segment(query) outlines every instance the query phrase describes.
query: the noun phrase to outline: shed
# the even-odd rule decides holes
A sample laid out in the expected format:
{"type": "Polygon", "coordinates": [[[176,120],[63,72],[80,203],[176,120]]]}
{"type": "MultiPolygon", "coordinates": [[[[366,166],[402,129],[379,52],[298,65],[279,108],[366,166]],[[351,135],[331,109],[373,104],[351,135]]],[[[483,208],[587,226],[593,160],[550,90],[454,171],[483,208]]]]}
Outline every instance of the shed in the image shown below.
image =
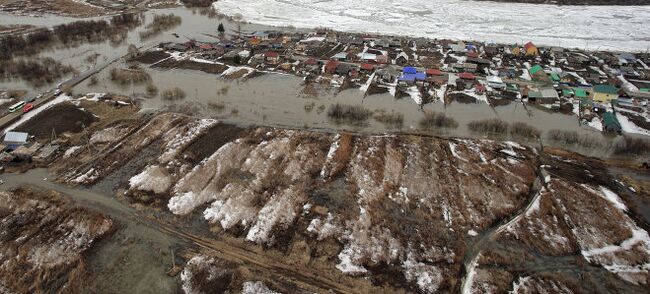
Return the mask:
{"type": "Polygon", "coordinates": [[[11,131],[6,133],[3,142],[3,144],[7,146],[8,149],[13,150],[27,143],[28,133],[22,132],[13,132],[11,131]]]}

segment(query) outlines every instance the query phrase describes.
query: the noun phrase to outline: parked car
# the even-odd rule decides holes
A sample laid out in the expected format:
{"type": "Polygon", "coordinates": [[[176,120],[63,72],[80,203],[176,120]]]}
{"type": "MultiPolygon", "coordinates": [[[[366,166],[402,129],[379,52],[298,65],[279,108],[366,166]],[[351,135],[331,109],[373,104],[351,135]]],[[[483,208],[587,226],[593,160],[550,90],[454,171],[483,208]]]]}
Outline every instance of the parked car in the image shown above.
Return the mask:
{"type": "Polygon", "coordinates": [[[32,110],[33,108],[34,110],[34,105],[31,103],[27,103],[23,108],[23,113],[26,113],[32,110]]]}

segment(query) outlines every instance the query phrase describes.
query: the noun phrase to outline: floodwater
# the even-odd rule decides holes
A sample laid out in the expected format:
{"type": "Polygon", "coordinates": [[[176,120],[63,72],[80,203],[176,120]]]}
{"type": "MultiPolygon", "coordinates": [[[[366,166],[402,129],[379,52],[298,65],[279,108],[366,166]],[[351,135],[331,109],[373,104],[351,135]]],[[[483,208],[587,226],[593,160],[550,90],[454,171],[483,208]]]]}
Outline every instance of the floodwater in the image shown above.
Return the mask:
{"type": "MultiPolygon", "coordinates": [[[[422,108],[409,98],[396,99],[387,94],[364,97],[362,92],[357,89],[350,89],[339,93],[335,90],[319,92],[318,98],[305,98],[300,95],[302,79],[297,77],[277,74],[269,74],[246,81],[226,81],[218,76],[197,71],[174,69],[170,70],[148,69],[155,85],[159,88],[159,92],[176,87],[183,89],[188,96],[185,100],[174,102],[166,102],[157,97],[150,99],[142,99],[142,107],[155,110],[164,109],[188,111],[200,117],[216,117],[235,124],[314,129],[329,131],[346,130],[365,133],[418,132],[418,122],[423,116],[423,111],[445,112],[459,123],[458,129],[437,131],[433,134],[441,136],[458,136],[480,138],[484,136],[471,133],[466,126],[468,122],[491,118],[499,118],[507,122],[525,122],[544,132],[555,129],[574,130],[582,134],[596,137],[607,145],[612,141],[591,128],[580,126],[576,116],[548,112],[530,107],[526,109],[520,102],[494,108],[484,104],[466,104],[454,103],[446,106],[441,103],[428,104],[422,108]],[[337,102],[347,104],[360,104],[370,110],[395,111],[404,115],[404,124],[400,129],[385,125],[372,119],[361,125],[354,126],[337,124],[327,118],[326,112],[329,106],[337,102]],[[210,103],[223,103],[226,107],[220,110],[209,107],[210,103]]],[[[228,32],[233,33],[238,29],[237,24],[224,18],[210,18],[196,10],[181,8],[145,11],[145,24],[129,32],[124,42],[117,44],[106,41],[99,43],[83,44],[73,48],[60,48],[42,52],[41,56],[51,57],[82,71],[95,65],[85,60],[89,55],[99,54],[97,64],[126,54],[129,43],[142,48],[149,48],[161,42],[170,41],[182,42],[190,39],[213,41],[218,24],[222,22],[228,32]],[[155,15],[171,13],[182,17],[182,24],[145,41],[140,40],[139,34],[155,15]]],[[[144,85],[122,86],[110,82],[107,77],[111,67],[125,67],[118,63],[98,73],[99,84],[91,87],[87,81],[74,88],[73,93],[81,95],[93,92],[108,92],[144,98],[144,85]]],[[[29,17],[0,14],[3,22],[49,26],[74,20],[70,18],[56,16],[29,17]]],[[[32,95],[47,90],[50,86],[35,88],[21,81],[0,82],[0,89],[30,89],[32,95]]],[[[601,155],[610,153],[602,148],[586,149],[573,146],[558,146],[590,155],[601,155]]],[[[243,23],[242,32],[271,29],[265,26],[243,23]]],[[[543,142],[550,145],[556,142],[543,142]]]]}
{"type": "MultiPolygon", "coordinates": [[[[45,57],[50,57],[66,65],[72,66],[80,72],[102,63],[125,55],[130,44],[143,48],[149,48],[163,42],[182,42],[192,39],[206,41],[213,41],[218,34],[217,27],[221,22],[229,33],[233,33],[238,30],[238,24],[233,22],[226,18],[211,18],[206,15],[201,15],[200,10],[181,8],[157,9],[144,12],[144,24],[128,32],[127,36],[120,44],[115,44],[108,40],[95,43],[76,44],[72,47],[60,45],[42,52],[36,56],[45,57]],[[140,40],[140,32],[146,31],[146,25],[152,22],[154,15],[166,14],[170,13],[182,17],[182,23],[177,27],[145,40],[140,40]],[[100,54],[96,62],[86,61],[87,57],[94,54],[100,54]]],[[[81,20],[77,18],[54,15],[32,16],[18,16],[0,12],[0,25],[8,25],[15,24],[32,25],[38,27],[49,27],[81,20]]],[[[46,91],[55,86],[57,83],[35,87],[19,80],[5,81],[0,80],[0,90],[22,89],[29,90],[31,96],[35,96],[39,93],[46,91]]],[[[253,24],[241,23],[241,32],[250,32],[258,30],[268,30],[270,27],[253,24]]],[[[111,16],[89,18],[92,19],[107,19],[111,16]]],[[[71,77],[65,77],[61,80],[65,80],[71,77]]]]}
{"type": "Polygon", "coordinates": [[[110,289],[117,293],[173,293],[178,291],[179,287],[177,278],[165,274],[172,266],[172,251],[185,245],[182,241],[161,232],[138,216],[134,209],[121,203],[115,198],[110,195],[101,194],[93,189],[72,188],[54,183],[49,180],[55,178],[45,169],[35,169],[23,174],[6,174],[0,175],[0,179],[4,180],[6,184],[0,185],[0,190],[6,191],[24,185],[41,189],[54,190],[70,198],[80,205],[105,214],[114,220],[118,228],[113,234],[98,243],[89,254],[88,263],[91,276],[88,281],[90,290],[94,292],[98,289],[110,289]]]}
{"type": "MultiPolygon", "coordinates": [[[[483,119],[498,118],[509,123],[524,122],[537,128],[544,133],[554,129],[570,130],[601,140],[606,146],[608,139],[595,130],[580,125],[577,116],[555,113],[514,102],[508,105],[493,108],[484,103],[469,104],[455,103],[446,106],[440,102],[430,104],[420,107],[410,98],[396,99],[388,94],[381,94],[366,96],[358,89],[350,89],[340,92],[336,89],[321,89],[317,98],[302,96],[303,84],[302,78],[282,74],[270,73],[247,80],[225,80],[216,75],[193,70],[148,68],[147,71],[160,92],[177,87],[183,89],[187,97],[180,101],[164,101],[158,96],[151,98],[145,98],[145,84],[124,86],[113,83],[109,78],[110,67],[98,74],[99,84],[91,86],[84,82],[74,89],[74,94],[82,95],[95,92],[110,92],[138,98],[144,109],[167,109],[189,111],[199,117],[217,118],[230,123],[246,126],[266,126],[309,129],[327,131],[348,131],[377,134],[401,132],[434,134],[440,136],[454,136],[480,138],[485,137],[471,132],[466,126],[470,122],[483,119]],[[360,125],[338,124],[327,117],[327,109],[334,103],[361,105],[372,111],[393,111],[404,115],[404,123],[400,129],[371,119],[360,125]],[[432,133],[419,130],[419,122],[424,116],[425,111],[441,112],[454,118],[459,124],[458,129],[442,130],[432,133]],[[224,109],[216,109],[209,104],[223,104],[224,109]]],[[[558,146],[575,150],[585,154],[596,155],[607,153],[606,150],[578,148],[571,146],[558,146]]],[[[125,67],[122,63],[112,67],[125,67]]],[[[537,145],[539,142],[522,142],[537,145]]],[[[555,142],[543,142],[548,145],[555,142]]]]}

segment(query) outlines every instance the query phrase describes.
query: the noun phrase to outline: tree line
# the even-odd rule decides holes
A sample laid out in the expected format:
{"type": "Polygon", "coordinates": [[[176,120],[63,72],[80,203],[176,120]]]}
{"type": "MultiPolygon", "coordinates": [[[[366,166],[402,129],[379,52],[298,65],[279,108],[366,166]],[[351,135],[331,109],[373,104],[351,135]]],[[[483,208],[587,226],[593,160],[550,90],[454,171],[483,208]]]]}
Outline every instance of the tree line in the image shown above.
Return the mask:
{"type": "Polygon", "coordinates": [[[99,42],[118,34],[126,33],[129,29],[133,29],[142,23],[143,16],[139,14],[127,13],[128,14],[117,15],[112,17],[108,20],[83,20],[55,26],[51,29],[42,29],[23,35],[10,35],[0,38],[0,60],[8,60],[16,56],[21,56],[37,54],[45,48],[57,42],[61,43],[68,46],[78,42],[99,42]]]}

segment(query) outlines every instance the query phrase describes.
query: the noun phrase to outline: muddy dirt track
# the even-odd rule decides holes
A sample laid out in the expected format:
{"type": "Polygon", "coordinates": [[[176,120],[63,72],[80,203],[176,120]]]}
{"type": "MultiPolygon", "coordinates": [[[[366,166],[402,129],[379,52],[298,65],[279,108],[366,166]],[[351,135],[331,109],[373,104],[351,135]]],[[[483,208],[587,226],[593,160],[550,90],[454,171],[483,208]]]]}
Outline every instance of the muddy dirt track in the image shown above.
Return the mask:
{"type": "Polygon", "coordinates": [[[412,292],[417,293],[510,291],[514,289],[535,289],[545,283],[574,292],[588,292],[606,287],[632,293],[647,284],[646,264],[650,264],[650,240],[647,236],[647,222],[635,204],[627,200],[635,194],[608,174],[606,163],[557,150],[542,151],[515,143],[485,140],[447,139],[415,135],[369,135],[231,126],[212,119],[200,119],[169,112],[138,117],[133,110],[101,102],[94,106],[89,102],[83,107],[103,118],[81,133],[68,133],[61,147],[74,150],[67,155],[59,154],[49,166],[62,184],[78,187],[64,191],[74,194],[87,189],[102,191],[85,204],[91,207],[113,206],[121,213],[106,212],[119,223],[137,218],[155,233],[178,241],[183,261],[208,259],[217,261],[183,269],[177,282],[184,289],[202,289],[220,281],[229,283],[226,288],[234,292],[255,285],[284,293],[308,292],[325,293],[412,292]],[[206,271],[224,274],[223,279],[212,280],[206,271]],[[581,274],[591,274],[588,284],[580,284],[581,274]],[[597,285],[599,280],[608,281],[606,286],[597,285]]]}

